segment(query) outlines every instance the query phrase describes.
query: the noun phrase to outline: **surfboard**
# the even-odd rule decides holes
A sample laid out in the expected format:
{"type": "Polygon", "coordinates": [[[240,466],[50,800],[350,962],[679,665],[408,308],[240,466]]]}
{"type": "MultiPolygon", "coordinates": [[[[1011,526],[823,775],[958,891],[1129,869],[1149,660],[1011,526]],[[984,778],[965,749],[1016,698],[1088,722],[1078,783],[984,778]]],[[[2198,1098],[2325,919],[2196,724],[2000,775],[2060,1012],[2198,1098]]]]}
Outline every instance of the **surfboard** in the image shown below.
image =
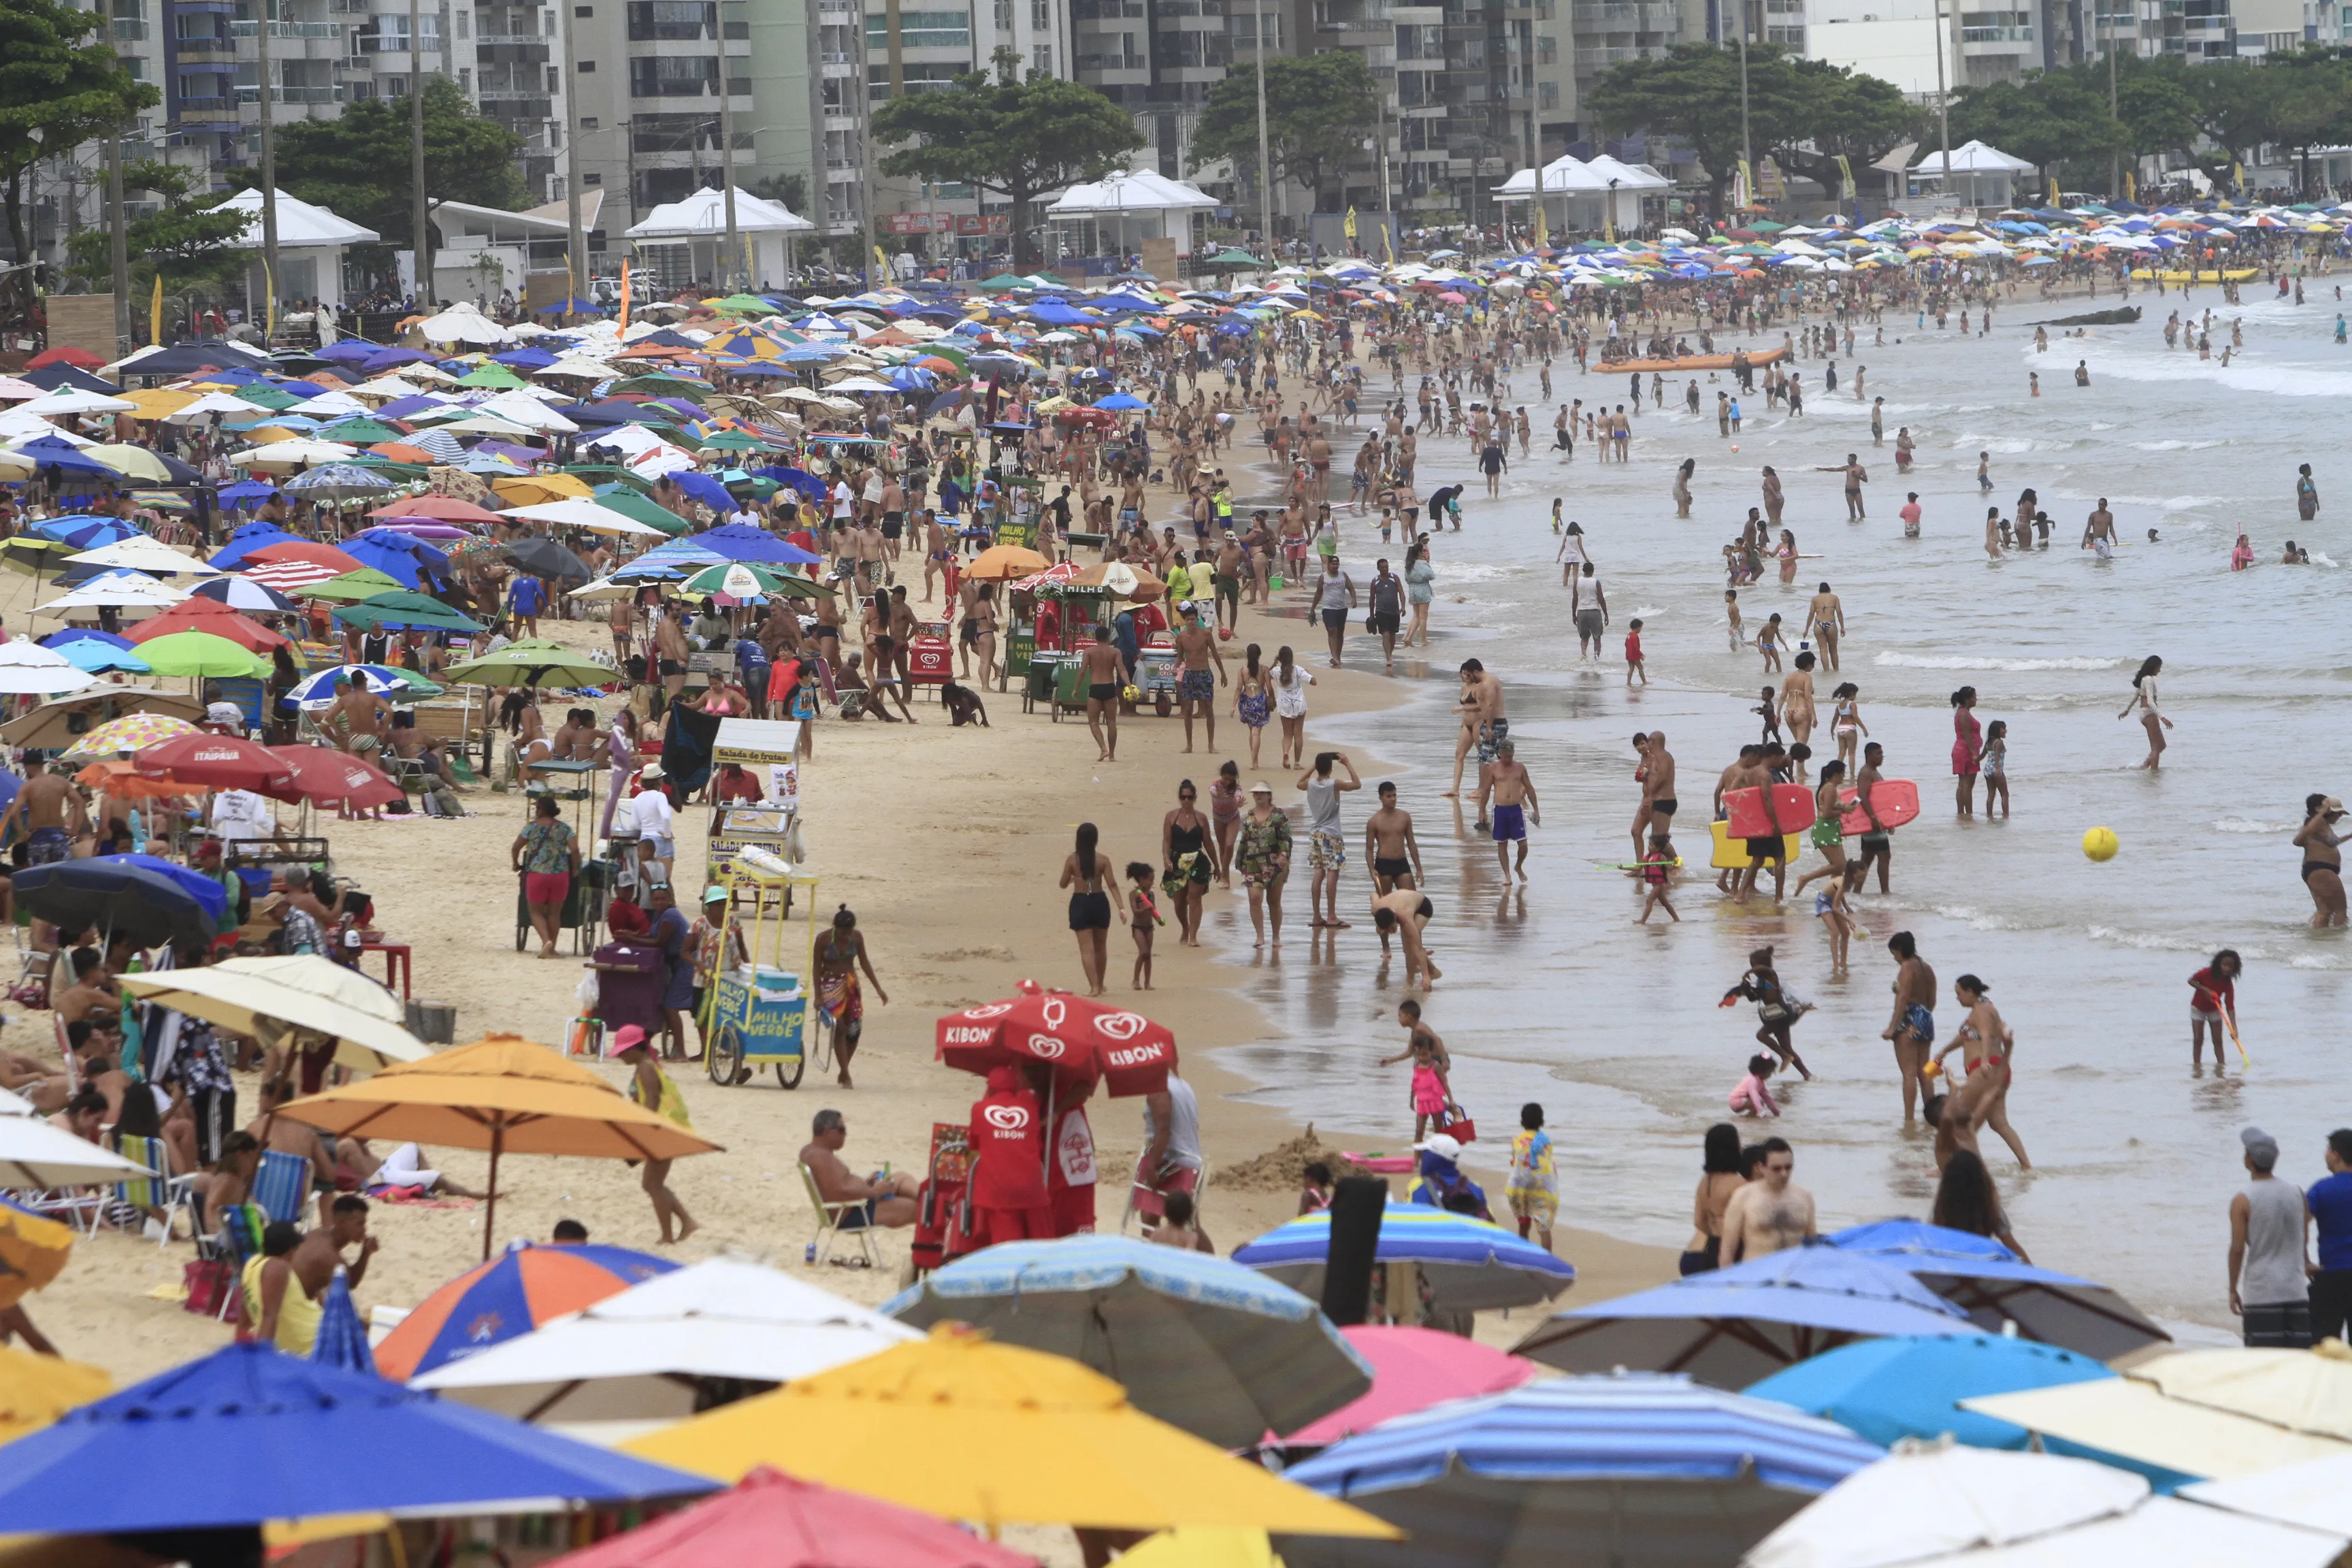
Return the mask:
{"type": "MultiPolygon", "coordinates": [[[[1903,826],[1919,816],[1920,807],[1916,782],[1901,780],[1880,780],[1873,785],[1873,803],[1880,822],[1889,828],[1903,826]]],[[[1871,830],[1868,818],[1858,807],[1858,791],[1847,790],[1841,792],[1841,830],[1846,836],[1857,836],[1871,830]]]]}
{"type": "Polygon", "coordinates": [[[1733,836],[1740,837],[1765,837],[1778,831],[1787,833],[1801,831],[1813,823],[1816,814],[1812,790],[1803,785],[1788,784],[1772,785],[1772,818],[1766,816],[1760,789],[1754,787],[1727,791],[1723,797],[1733,836]]]}
{"type": "MultiPolygon", "coordinates": [[[[1711,868],[1718,869],[1745,869],[1753,863],[1748,851],[1745,839],[1732,835],[1728,822],[1717,821],[1710,824],[1713,839],[1711,868]]],[[[1783,837],[1785,864],[1793,865],[1799,857],[1801,840],[1801,834],[1790,833],[1783,837]]]]}

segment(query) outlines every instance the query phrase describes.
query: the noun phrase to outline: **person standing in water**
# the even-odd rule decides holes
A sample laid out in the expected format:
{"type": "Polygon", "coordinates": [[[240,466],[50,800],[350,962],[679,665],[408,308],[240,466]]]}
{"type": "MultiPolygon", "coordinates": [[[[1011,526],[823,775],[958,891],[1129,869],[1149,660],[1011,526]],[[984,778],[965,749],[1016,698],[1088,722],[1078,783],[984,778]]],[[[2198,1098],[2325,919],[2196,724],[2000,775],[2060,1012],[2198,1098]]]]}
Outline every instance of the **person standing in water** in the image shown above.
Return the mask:
{"type": "Polygon", "coordinates": [[[1973,711],[1978,699],[1975,687],[1966,685],[1951,694],[1950,702],[1954,711],[1955,740],[1950,756],[1956,782],[1956,813],[1962,817],[1974,816],[1974,795],[1977,779],[1981,768],[1983,750],[1979,723],[1973,711]]]}
{"type": "Polygon", "coordinates": [[[1973,974],[1963,974],[1955,983],[1954,997],[1967,1011],[1967,1017],[1956,1029],[1951,1041],[1936,1057],[1938,1063],[1956,1050],[1961,1051],[1967,1079],[1948,1097],[1943,1114],[1959,1119],[1952,1131],[1964,1147],[1976,1148],[1976,1134],[1988,1126],[2005,1141],[2021,1168],[2032,1169],[2026,1150],[2006,1117],[2006,1100],[2013,1077],[2014,1037],[1989,999],[1987,984],[1973,974]]]}
{"type": "Polygon", "coordinates": [[[2133,678],[2134,695],[2118,716],[2119,721],[2137,710],[2149,742],[2149,752],[2139,767],[2151,771],[2159,769],[2161,754],[2168,745],[2162,731],[2173,727],[2172,721],[2159,710],[2156,679],[2164,662],[2159,656],[2149,656],[2133,678]]]}
{"type": "Polygon", "coordinates": [[[2310,463],[2299,464],[2295,490],[2298,517],[2306,523],[2314,520],[2319,508],[2319,501],[2310,463]]]}
{"type": "Polygon", "coordinates": [[[1839,644],[1845,631],[1842,603],[1828,581],[1822,581],[1809,605],[1807,617],[1811,633],[1820,646],[1822,664],[1833,672],[1840,668],[1839,644]]]}
{"type": "MultiPolygon", "coordinates": [[[[1785,676],[1780,690],[1780,718],[1789,733],[1792,745],[1809,745],[1810,736],[1817,721],[1812,670],[1816,662],[1814,653],[1808,651],[1796,655],[1793,669],[1785,676]]],[[[1795,777],[1798,784],[1805,783],[1802,762],[1799,762],[1795,777]]]]}
{"type": "Polygon", "coordinates": [[[2292,841],[2303,853],[2301,875],[2315,903],[2315,913],[2309,923],[2315,927],[2339,926],[2347,924],[2347,895],[2342,878],[2340,845],[2345,837],[2335,827],[2347,813],[2341,799],[2315,793],[2305,798],[2306,821],[2292,841]]]}
{"type": "MultiPolygon", "coordinates": [[[[2101,496],[2096,508],[2088,515],[2080,548],[2093,549],[2100,560],[2111,560],[2116,539],[2114,517],[2108,507],[2107,498],[2101,496]]],[[[2021,508],[2019,515],[2021,540],[2023,536],[2025,526],[2031,523],[2034,514],[2021,508]]]]}
{"type": "Polygon", "coordinates": [[[1913,1121],[1935,1032],[1933,1011],[1937,993],[1935,971],[1918,955],[1913,932],[1903,931],[1892,934],[1886,945],[1899,965],[1893,984],[1894,1015],[1882,1037],[1892,1043],[1901,1079],[1906,1124],[1913,1121]]]}

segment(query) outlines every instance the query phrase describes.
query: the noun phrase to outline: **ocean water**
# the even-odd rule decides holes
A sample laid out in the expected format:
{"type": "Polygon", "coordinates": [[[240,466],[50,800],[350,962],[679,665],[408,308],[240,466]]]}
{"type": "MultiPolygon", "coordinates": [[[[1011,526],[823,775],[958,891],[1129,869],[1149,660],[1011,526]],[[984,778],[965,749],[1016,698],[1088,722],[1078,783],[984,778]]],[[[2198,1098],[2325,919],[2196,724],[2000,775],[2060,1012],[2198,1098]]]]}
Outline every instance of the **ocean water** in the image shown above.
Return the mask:
{"type": "MultiPolygon", "coordinates": [[[[2281,1176],[2317,1180],[2326,1131],[2352,1121],[2345,1007],[2352,998],[2352,934],[2313,931],[2292,838],[2307,792],[2352,795],[2352,468],[2341,439],[2352,353],[2330,341],[2337,305],[2324,279],[2308,305],[2191,303],[2244,321],[2246,346],[2227,366],[2163,347],[2159,323],[2179,297],[2136,295],[2144,321],[2032,350],[2029,322],[2086,308],[2012,303],[1990,337],[1918,331],[1906,317],[1856,353],[1885,405],[1886,446],[1872,448],[1866,403],[1821,392],[1820,362],[1802,361],[1808,416],[1793,421],[1748,396],[1738,446],[1717,437],[1704,374],[1704,415],[1644,414],[1625,466],[1545,453],[1550,417],[1520,378],[1539,445],[1488,501],[1460,443],[1425,444],[1423,485],[1466,480],[1465,527],[1438,540],[1433,648],[1399,670],[1412,695],[1402,709],[1309,724],[1313,745],[1357,747],[1389,758],[1425,851],[1442,979],[1427,1014],[1454,1055],[1454,1085],[1483,1131],[1473,1162],[1497,1170],[1522,1101],[1542,1102],[1558,1143],[1564,1218],[1632,1239],[1679,1247],[1687,1234],[1701,1140],[1753,1049],[1753,1006],[1717,1007],[1753,946],[1772,942],[1790,989],[1818,1005],[1795,1035],[1816,1080],[1775,1079],[1788,1136],[1826,1227],[1927,1209],[1935,1185],[1927,1129],[1906,1130],[1889,1047],[1890,931],[1909,929],[1939,976],[1938,1047],[1959,1019],[1951,980],[1979,974],[2018,1039],[2010,1115],[2036,1164],[2025,1173],[1989,1131],[1984,1147],[2019,1237],[2036,1260],[2111,1284],[2192,1338],[2227,1329],[2227,1201],[2244,1180],[2238,1131],[2256,1123],[2282,1141],[2281,1176]],[[1811,900],[1733,906],[1713,890],[1705,817],[1715,774],[1755,732],[1760,658],[1727,648],[1720,551],[1753,503],[1763,463],[1780,469],[1804,564],[1785,590],[1774,565],[1740,596],[1750,633],[1776,607],[1793,625],[1818,581],[1832,581],[1847,608],[1843,666],[1891,776],[1918,782],[1923,816],[1895,837],[1891,896],[1861,895],[1852,973],[1834,976],[1811,900]],[[1453,759],[1454,668],[1475,654],[1506,681],[1513,732],[1543,802],[1526,887],[1505,882],[1488,844],[1441,794],[1453,759]],[[1634,731],[1664,728],[1680,767],[1683,923],[1638,926],[1630,858],[1634,731]],[[1979,721],[2008,720],[2012,820],[1956,820],[1950,779],[1951,689],[1974,684],[1979,721]],[[2250,1066],[2189,1070],[2187,976],[2224,945],[2244,955],[2240,1011],[2250,1066]],[[1613,609],[1605,664],[1580,666],[1547,516],[1555,495],[1587,531],[1613,609]],[[2049,547],[1989,562],[1974,467],[1985,450],[2003,511],[2031,484],[2057,523],[2049,547]],[[2163,704],[2176,723],[2161,773],[2142,772],[2143,731],[2120,711],[2147,654],[2164,656],[2163,704]],[[2128,543],[2106,563],[2076,547],[2085,513],[2105,495],[2128,543]],[[1852,449],[1870,467],[1867,520],[1849,524],[1834,466],[1852,449]],[[1620,649],[1628,615],[1641,614],[1653,685],[1627,689],[1620,649]],[[2295,465],[2312,462],[2324,505],[2315,523],[2295,520],[2295,465]],[[1674,518],[1672,471],[1697,458],[1694,518],[1674,518]],[[2122,853],[2095,865],[2078,847],[2094,824],[2116,831],[2122,853]],[[1922,538],[1905,540],[1895,512],[1911,489],[1926,509],[1922,538]],[[1911,476],[1895,469],[1897,426],[1920,444],[1911,476]],[[2232,574],[2227,556],[2242,530],[2261,563],[2232,574]],[[2325,565],[2274,565],[2288,536],[2325,565]]],[[[1254,953],[1241,900],[1214,900],[1209,930],[1273,1021],[1267,1037],[1221,1053],[1268,1100],[1353,1149],[1407,1142],[1406,1068],[1373,1065],[1400,1047],[1401,972],[1381,970],[1351,865],[1355,929],[1318,942],[1307,930],[1303,864],[1280,954],[1254,953]]],[[[1556,392],[1616,404],[1626,382],[1566,368],[1556,392]]],[[[1377,535],[1351,519],[1341,535],[1349,569],[1368,575],[1377,535]]],[[[1817,671],[1822,756],[1834,673],[1817,671]]],[[[1348,798],[1352,858],[1371,797],[1348,798]]],[[[1319,662],[1321,637],[1300,626],[1299,650],[1319,662]]]]}

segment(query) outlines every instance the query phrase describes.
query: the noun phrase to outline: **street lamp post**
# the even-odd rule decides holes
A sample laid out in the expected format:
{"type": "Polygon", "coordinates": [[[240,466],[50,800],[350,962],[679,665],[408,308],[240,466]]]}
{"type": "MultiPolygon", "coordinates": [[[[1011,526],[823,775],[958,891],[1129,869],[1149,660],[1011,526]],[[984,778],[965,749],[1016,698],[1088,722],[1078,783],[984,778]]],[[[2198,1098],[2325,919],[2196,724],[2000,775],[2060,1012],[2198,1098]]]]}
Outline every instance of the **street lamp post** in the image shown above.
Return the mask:
{"type": "Polygon", "coordinates": [[[567,0],[561,5],[562,38],[564,59],[562,120],[568,227],[567,299],[564,305],[567,324],[574,320],[582,280],[589,267],[582,205],[576,95],[577,65],[574,16],[577,7],[567,0]]]}
{"type": "Polygon", "coordinates": [[[278,230],[276,200],[273,122],[274,114],[270,30],[275,0],[260,0],[257,7],[257,67],[258,79],[260,195],[267,307],[263,331],[265,347],[274,336],[275,294],[278,274],[278,230]]]}
{"type": "Polygon", "coordinates": [[[428,308],[437,303],[433,265],[434,247],[430,229],[425,162],[423,44],[420,30],[419,0],[409,0],[408,14],[410,64],[413,257],[419,300],[428,308]]]}

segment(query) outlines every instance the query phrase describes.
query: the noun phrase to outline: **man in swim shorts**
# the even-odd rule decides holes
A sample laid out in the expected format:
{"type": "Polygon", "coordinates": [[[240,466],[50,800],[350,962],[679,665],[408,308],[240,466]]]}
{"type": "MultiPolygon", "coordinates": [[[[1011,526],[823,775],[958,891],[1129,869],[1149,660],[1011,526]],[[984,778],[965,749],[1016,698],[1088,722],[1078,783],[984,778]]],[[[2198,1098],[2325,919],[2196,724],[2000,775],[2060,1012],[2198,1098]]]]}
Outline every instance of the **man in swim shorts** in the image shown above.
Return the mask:
{"type": "Polygon", "coordinates": [[[1492,795],[1491,832],[1500,866],[1507,878],[1515,872],[1520,881],[1527,881],[1525,866],[1528,851],[1527,827],[1530,819],[1539,825],[1539,808],[1535,789],[1524,765],[1516,761],[1514,743],[1506,738],[1497,742],[1493,763],[1483,772],[1478,799],[1482,811],[1492,795]],[[1517,863],[1513,867],[1511,846],[1517,844],[1517,863]]]}
{"type": "Polygon", "coordinates": [[[1094,642],[1081,652],[1082,673],[1086,683],[1088,728],[1098,747],[1098,761],[1115,761],[1119,698],[1126,673],[1119,650],[1114,643],[1109,626],[1097,623],[1094,642]]]}
{"type": "Polygon", "coordinates": [[[1418,888],[1422,878],[1419,852],[1411,815],[1398,806],[1396,785],[1384,780],[1378,787],[1379,808],[1368,817],[1365,831],[1365,856],[1372,872],[1375,898],[1400,889],[1410,890],[1418,888]]]}
{"type": "Polygon", "coordinates": [[[1201,625],[1199,605],[1187,603],[1181,611],[1181,626],[1172,640],[1180,666],[1179,700],[1186,735],[1185,752],[1192,752],[1193,714],[1197,708],[1206,725],[1206,747],[1214,751],[1215,697],[1218,684],[1229,682],[1216,637],[1201,625]]]}

